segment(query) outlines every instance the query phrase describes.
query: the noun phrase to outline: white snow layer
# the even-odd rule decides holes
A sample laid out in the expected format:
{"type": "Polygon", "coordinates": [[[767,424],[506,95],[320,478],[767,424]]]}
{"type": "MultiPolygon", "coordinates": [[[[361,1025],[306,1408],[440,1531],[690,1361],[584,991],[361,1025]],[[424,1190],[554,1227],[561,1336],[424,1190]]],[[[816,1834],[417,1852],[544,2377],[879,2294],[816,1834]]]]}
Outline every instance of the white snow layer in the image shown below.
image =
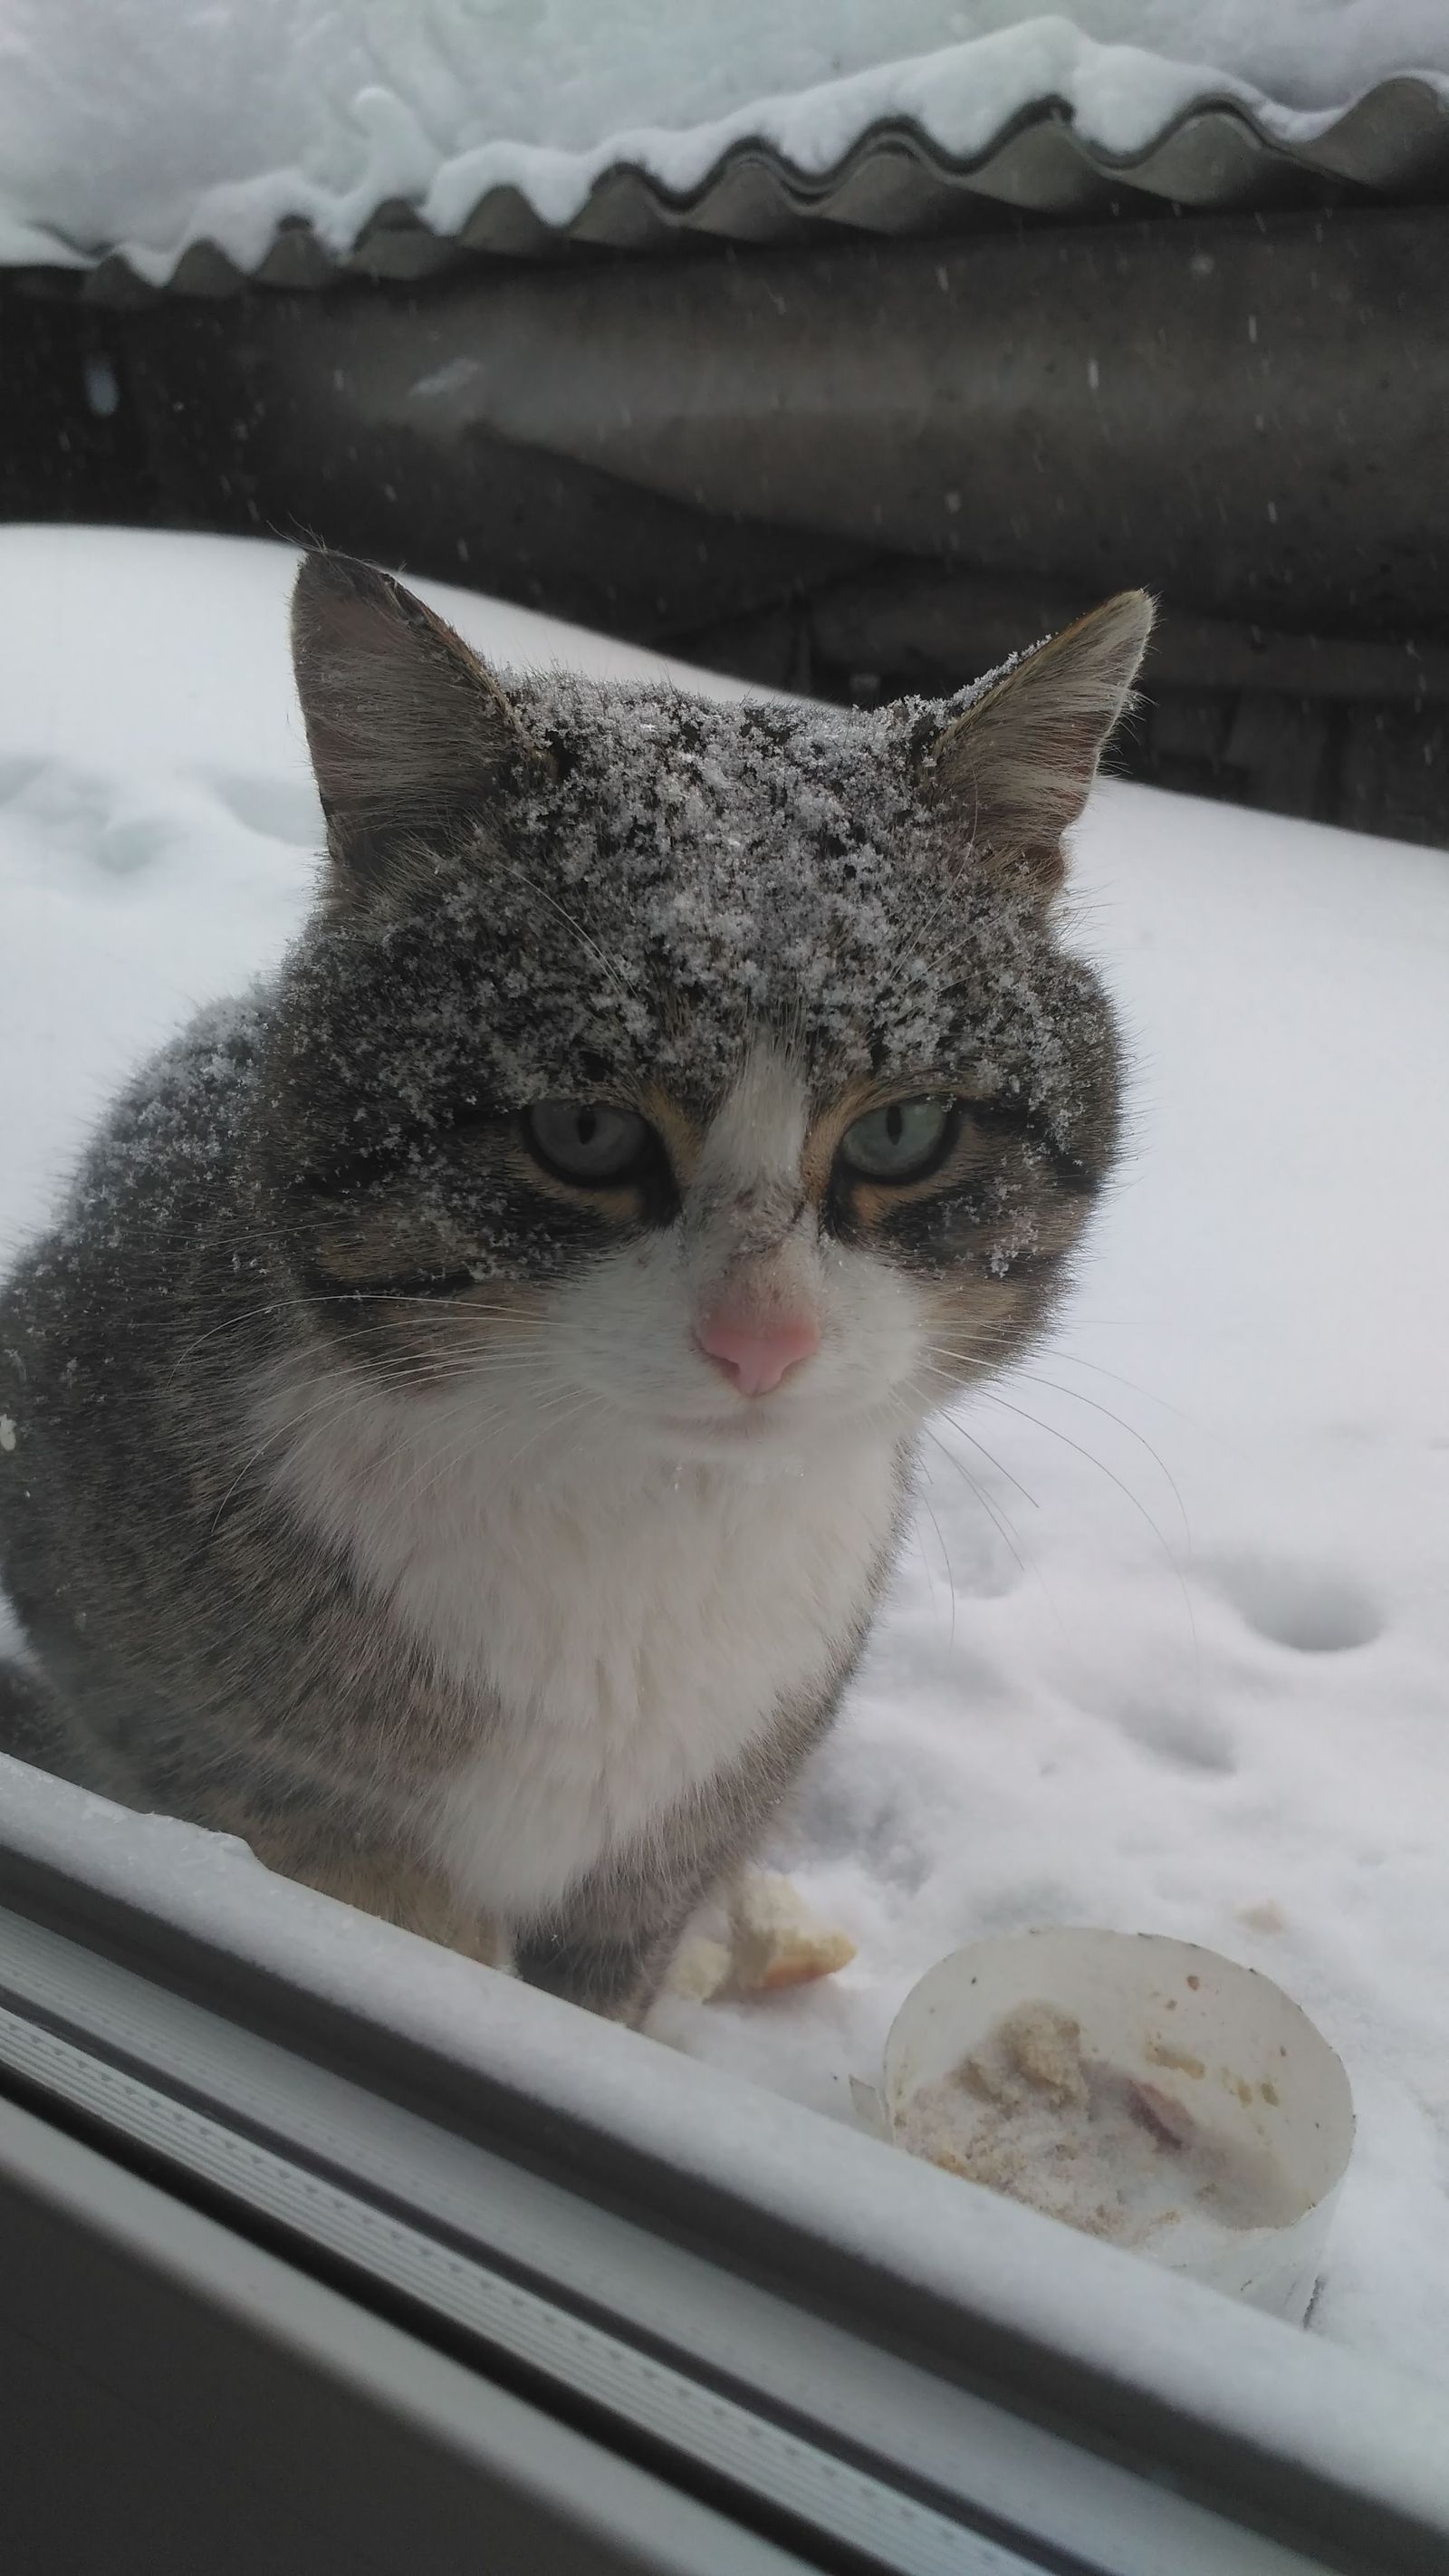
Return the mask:
{"type": "MultiPolygon", "coordinates": [[[[747,2006],[661,2006],[654,2027],[673,2047],[849,2120],[848,2075],[876,2073],[886,2027],[910,1983],[954,1945],[1033,1924],[1085,1922],[1196,1939],[1268,1972],[1302,2003],[1347,2061],[1361,2126],[1313,2329],[1434,2378],[1449,2378],[1449,1874],[1444,1857],[1449,1651],[1449,1369],[1443,1325],[1449,1228],[1449,862],[1440,854],[1110,783],[1097,792],[1077,840],[1080,934],[1102,960],[1133,1037],[1132,1150],[1053,1345],[944,1423],[894,1597],[842,1719],[770,1857],[861,1944],[854,1966],[822,1986],[747,2006]]],[[[25,528],[0,533],[0,1261],[45,1214],[65,1165],[121,1075],[189,1014],[275,958],[306,904],[320,831],[286,659],[287,549],[211,538],[25,528]]],[[[494,659],[642,675],[656,658],[426,582],[418,586],[494,659]]]]}
{"type": "Polygon", "coordinates": [[[247,8],[194,0],[0,0],[0,263],[84,266],[114,248],[153,283],[165,282],[189,243],[214,241],[245,271],[256,267],[284,219],[305,219],[334,253],[345,254],[382,202],[401,199],[450,236],[491,189],[516,187],[547,223],[569,223],[604,169],[635,164],[673,192],[694,190],[732,142],[761,137],[805,174],[826,172],[879,119],[910,120],[955,158],[982,152],[1011,117],[1041,98],[1064,101],[1085,141],[1112,155],[1134,155],[1205,93],[1238,100],[1285,143],[1311,141],[1363,90],[1393,73],[1417,71],[1449,90],[1449,16],[1439,0],[1075,0],[1067,11],[1042,16],[1025,0],[854,0],[734,0],[723,36],[714,0],[252,0],[247,8]]]}

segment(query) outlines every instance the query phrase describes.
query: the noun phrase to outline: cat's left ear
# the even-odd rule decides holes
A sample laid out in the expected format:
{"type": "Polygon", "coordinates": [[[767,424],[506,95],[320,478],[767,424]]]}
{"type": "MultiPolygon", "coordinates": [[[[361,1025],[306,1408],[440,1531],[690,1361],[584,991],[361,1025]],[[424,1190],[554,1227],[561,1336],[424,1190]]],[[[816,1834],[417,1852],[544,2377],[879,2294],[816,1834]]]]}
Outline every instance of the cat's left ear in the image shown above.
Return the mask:
{"type": "Polygon", "coordinates": [[[449,626],[394,578],[346,555],[318,552],[303,558],[291,603],[293,663],[312,762],[327,823],[336,897],[352,902],[395,880],[401,850],[476,829],[511,789],[543,774],[544,763],[495,677],[449,626]]]}
{"type": "Polygon", "coordinates": [[[1150,636],[1154,613],[1151,598],[1141,590],[1124,592],[1022,658],[921,749],[918,772],[922,792],[950,824],[959,826],[963,854],[1010,872],[1044,902],[1056,891],[1066,873],[1062,837],[1082,812],[1107,741],[1130,702],[1133,682],[1150,636]]]}

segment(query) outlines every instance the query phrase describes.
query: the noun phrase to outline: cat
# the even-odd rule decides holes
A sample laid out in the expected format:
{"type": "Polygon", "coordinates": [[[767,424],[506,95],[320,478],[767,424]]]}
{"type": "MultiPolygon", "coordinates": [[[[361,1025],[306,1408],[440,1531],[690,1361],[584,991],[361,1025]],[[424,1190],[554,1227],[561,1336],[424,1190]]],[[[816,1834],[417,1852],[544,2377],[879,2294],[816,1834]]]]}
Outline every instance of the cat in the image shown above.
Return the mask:
{"type": "Polygon", "coordinates": [[[747,1857],[838,1707],[891,1572],[926,1417],[1020,1353],[1049,1317],[1119,1137],[1119,1048],[1107,996],[1056,925],[1064,846],[1131,689],[1152,615],[1132,592],[952,698],[854,712],[492,671],[400,583],[345,556],[304,557],[292,606],[295,676],[328,837],[317,908],[272,980],[200,1016],[121,1094],[53,1230],[23,1258],[0,1300],[0,1573],[24,1628],[0,1742],[113,1798],[240,1834],[268,1865],[629,2023],[649,2010],[690,1917],[747,1857]]]}

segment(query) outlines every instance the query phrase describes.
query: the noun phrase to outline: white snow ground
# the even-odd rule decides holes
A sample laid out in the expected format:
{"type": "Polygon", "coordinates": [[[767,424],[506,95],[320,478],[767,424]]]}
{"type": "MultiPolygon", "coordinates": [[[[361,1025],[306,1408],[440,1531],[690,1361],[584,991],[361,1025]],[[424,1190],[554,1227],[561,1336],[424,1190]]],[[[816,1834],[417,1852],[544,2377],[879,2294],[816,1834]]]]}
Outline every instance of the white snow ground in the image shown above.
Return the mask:
{"type": "Polygon", "coordinates": [[[693,190],[734,140],[763,136],[803,172],[824,172],[878,119],[911,119],[953,156],[981,151],[1019,109],[1045,96],[1064,99],[1089,143],[1130,157],[1205,93],[1237,98],[1284,142],[1312,140],[1362,91],[1398,71],[1418,70],[1449,91],[1449,18],[1440,0],[1074,0],[1052,15],[1016,0],[791,0],[732,0],[727,43],[712,0],[255,0],[244,10],[200,0],[0,0],[0,263],[82,265],[115,247],[150,281],[164,282],[189,242],[215,241],[243,271],[256,267],[285,217],[305,218],[334,252],[345,252],[384,199],[403,199],[440,233],[453,234],[490,189],[516,187],[548,223],[570,222],[603,169],[636,164],[676,191],[693,190]]]}
{"type": "MultiPolygon", "coordinates": [[[[1449,2378],[1449,1607],[1449,1366],[1444,1341],[1449,1125],[1449,857],[1113,784],[1096,795],[1077,842],[1078,916],[1125,1009],[1136,1056],[1133,1156],[1095,1237],[1070,1320],[1047,1351],[944,1427],[894,1600],[839,1730],[810,1775],[777,1856],[812,1900],[859,1939],[858,1962],[830,1985],[747,2007],[661,2007],[656,2029],[678,2048],[848,2119],[847,2074],[875,2071],[886,2025],[908,1984],[945,1950],[979,1935],[1054,1921],[1161,1930],[1210,1944],[1277,1977],[1343,2051],[1361,2124],[1314,2329],[1431,2377],[1449,2378]]],[[[302,912],[320,829],[285,657],[285,548],[107,530],[0,530],[0,1261],[44,1215],[61,1170],[121,1073],[200,1004],[274,959],[302,912]]],[[[434,584],[419,584],[493,658],[643,673],[654,658],[434,584]]]]}

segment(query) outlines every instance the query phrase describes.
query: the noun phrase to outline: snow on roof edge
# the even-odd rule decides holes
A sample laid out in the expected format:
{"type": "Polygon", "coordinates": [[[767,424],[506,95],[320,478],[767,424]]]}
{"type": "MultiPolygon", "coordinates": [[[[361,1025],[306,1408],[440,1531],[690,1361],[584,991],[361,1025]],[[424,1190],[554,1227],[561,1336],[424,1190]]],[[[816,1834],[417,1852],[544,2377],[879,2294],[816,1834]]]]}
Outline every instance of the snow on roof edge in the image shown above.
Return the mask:
{"type": "MultiPolygon", "coordinates": [[[[407,282],[453,267],[461,256],[545,257],[576,249],[649,250],[695,234],[743,245],[856,235],[915,237],[959,229],[989,209],[1092,220],[1121,207],[1147,214],[1167,202],[1213,213],[1321,203],[1363,191],[1396,201],[1449,199],[1449,74],[1424,70],[1391,75],[1339,110],[1290,109],[1224,74],[1204,91],[1190,68],[1139,55],[1151,68],[1156,121],[1134,137],[1084,78],[1014,103],[985,131],[973,131],[968,101],[896,77],[891,112],[852,122],[848,110],[880,102],[881,76],[864,73],[794,99],[769,100],[707,126],[616,135],[585,154],[499,140],[433,166],[402,102],[375,92],[364,102],[374,144],[363,179],[341,194],[298,172],[273,172],[206,191],[184,238],[165,249],[139,242],[81,244],[0,206],[0,266],[88,271],[101,294],[149,288],[215,295],[247,284],[319,288],[350,274],[407,282]],[[837,147],[828,159],[810,147],[824,130],[837,147]]],[[[1080,41],[1092,57],[1115,51],[1080,41]]]]}

